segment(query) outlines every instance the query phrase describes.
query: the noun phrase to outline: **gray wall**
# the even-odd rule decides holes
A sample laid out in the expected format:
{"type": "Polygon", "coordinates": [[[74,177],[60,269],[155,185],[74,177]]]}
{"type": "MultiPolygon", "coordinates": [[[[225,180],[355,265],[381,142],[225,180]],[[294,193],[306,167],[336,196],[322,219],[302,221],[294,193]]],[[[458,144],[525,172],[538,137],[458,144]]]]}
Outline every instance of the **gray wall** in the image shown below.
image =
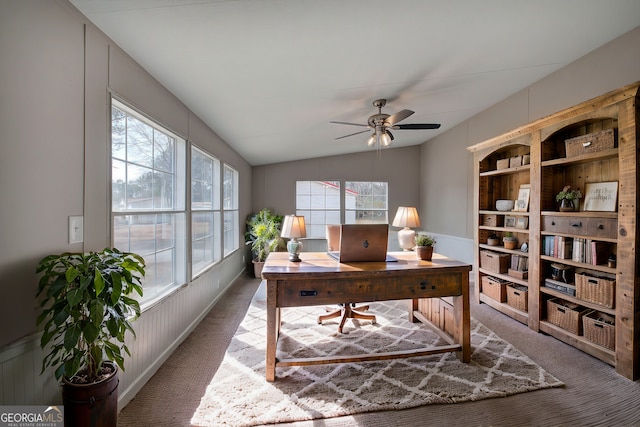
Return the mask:
{"type": "Polygon", "coordinates": [[[254,169],[253,210],[266,206],[281,212],[295,209],[295,195],[293,180],[298,179],[349,179],[355,173],[375,169],[377,173],[371,175],[377,179],[388,179],[390,183],[390,212],[392,216],[398,205],[417,203],[423,229],[440,237],[437,250],[444,248],[440,242],[446,239],[447,255],[467,259],[469,246],[473,238],[473,195],[472,156],[467,147],[532,121],[620,87],[640,80],[640,26],[532,85],[425,143],[420,146],[418,167],[405,167],[404,160],[415,166],[414,153],[405,149],[383,150],[381,159],[376,158],[375,152],[286,163],[263,166],[254,169]],[[398,172],[385,175],[384,170],[398,172]]]}
{"type": "Polygon", "coordinates": [[[334,180],[389,181],[389,212],[392,220],[398,206],[417,206],[419,199],[419,183],[418,179],[420,169],[419,146],[398,149],[374,150],[370,152],[335,156],[253,167],[253,195],[252,204],[255,212],[265,207],[273,209],[279,214],[295,213],[295,180],[334,180]]]}
{"type": "Polygon", "coordinates": [[[109,92],[114,92],[175,132],[236,168],[240,176],[240,210],[241,224],[250,210],[251,167],[183,104],[65,1],[3,1],[0,16],[0,137],[2,153],[0,163],[0,322],[0,348],[35,332],[37,278],[34,271],[38,261],[49,253],[96,250],[110,245],[110,230],[108,198],[109,184],[109,92]],[[84,244],[68,244],[68,219],[69,215],[84,215],[84,244]]]}

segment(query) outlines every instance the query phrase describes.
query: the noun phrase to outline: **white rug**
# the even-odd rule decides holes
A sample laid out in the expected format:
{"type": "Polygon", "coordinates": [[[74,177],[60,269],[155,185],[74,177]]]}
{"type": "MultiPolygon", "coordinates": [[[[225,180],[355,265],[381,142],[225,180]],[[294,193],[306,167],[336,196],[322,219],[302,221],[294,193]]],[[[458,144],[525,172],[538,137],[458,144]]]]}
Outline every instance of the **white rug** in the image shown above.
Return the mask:
{"type": "MultiPolygon", "coordinates": [[[[454,403],[506,396],[539,389],[563,386],[561,382],[478,322],[472,319],[472,362],[463,364],[451,353],[389,361],[276,368],[276,381],[272,383],[265,381],[265,339],[266,323],[265,302],[255,297],[246,316],[236,332],[221,365],[206,391],[191,421],[194,426],[245,426],[335,417],[365,412],[402,409],[431,404],[454,403]]],[[[435,333],[419,323],[415,324],[407,322],[407,301],[373,302],[369,312],[377,316],[377,323],[348,320],[344,328],[345,334],[337,334],[337,318],[318,326],[317,316],[324,313],[324,307],[291,308],[282,310],[282,327],[278,347],[278,358],[285,358],[400,350],[444,343],[435,333]]]]}

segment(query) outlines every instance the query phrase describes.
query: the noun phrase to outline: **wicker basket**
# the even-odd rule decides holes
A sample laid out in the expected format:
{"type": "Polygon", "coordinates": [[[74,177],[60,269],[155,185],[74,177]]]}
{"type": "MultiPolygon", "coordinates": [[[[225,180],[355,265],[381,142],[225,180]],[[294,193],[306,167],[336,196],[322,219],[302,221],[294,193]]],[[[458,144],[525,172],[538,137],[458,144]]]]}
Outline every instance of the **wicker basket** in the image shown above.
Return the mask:
{"type": "Polygon", "coordinates": [[[507,304],[521,311],[526,312],[528,311],[528,289],[526,286],[514,284],[510,284],[506,287],[507,297],[507,304]]]}
{"type": "Polygon", "coordinates": [[[506,291],[506,286],[508,282],[502,279],[497,278],[490,276],[482,276],[482,285],[481,292],[486,295],[495,300],[501,302],[506,302],[507,298],[506,291]]]}
{"type": "Polygon", "coordinates": [[[497,160],[496,169],[499,170],[510,168],[509,167],[510,160],[508,158],[506,159],[497,160]]]}
{"type": "Polygon", "coordinates": [[[509,267],[510,261],[510,254],[501,254],[493,251],[482,250],[480,253],[480,267],[492,272],[501,274],[503,273],[507,273],[509,267]]]}
{"type": "Polygon", "coordinates": [[[583,317],[583,330],[585,339],[603,347],[613,350],[615,349],[615,318],[605,313],[593,310],[583,317]]]}
{"type": "Polygon", "coordinates": [[[582,273],[575,273],[576,297],[580,299],[610,308],[613,308],[615,303],[615,288],[616,280],[611,278],[590,276],[582,273]]]}
{"type": "Polygon", "coordinates": [[[576,335],[582,335],[582,329],[583,325],[582,318],[589,310],[574,303],[557,298],[552,298],[547,301],[547,321],[576,335]]]}
{"type": "Polygon", "coordinates": [[[608,129],[602,131],[565,140],[566,157],[571,157],[605,150],[614,148],[614,129],[608,129]]]}

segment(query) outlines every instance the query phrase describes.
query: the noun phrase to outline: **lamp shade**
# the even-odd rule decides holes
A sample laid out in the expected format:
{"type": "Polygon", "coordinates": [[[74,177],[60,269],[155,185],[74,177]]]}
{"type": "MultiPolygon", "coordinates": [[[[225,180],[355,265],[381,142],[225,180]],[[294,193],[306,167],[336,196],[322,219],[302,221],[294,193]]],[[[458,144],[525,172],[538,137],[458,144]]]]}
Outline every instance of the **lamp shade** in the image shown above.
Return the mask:
{"type": "Polygon", "coordinates": [[[281,237],[286,238],[299,238],[306,237],[306,228],[304,218],[304,216],[287,215],[284,217],[282,229],[281,237]]]}
{"type": "Polygon", "coordinates": [[[416,207],[406,207],[400,206],[397,211],[392,225],[396,227],[403,227],[416,228],[420,227],[420,220],[417,211],[416,207]]]}

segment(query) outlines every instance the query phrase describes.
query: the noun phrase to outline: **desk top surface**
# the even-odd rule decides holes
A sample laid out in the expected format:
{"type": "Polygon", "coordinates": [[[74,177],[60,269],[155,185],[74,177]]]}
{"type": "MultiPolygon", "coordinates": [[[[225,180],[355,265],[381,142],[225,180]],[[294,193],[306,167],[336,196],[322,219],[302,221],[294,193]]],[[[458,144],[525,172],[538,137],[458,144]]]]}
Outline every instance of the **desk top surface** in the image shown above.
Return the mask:
{"type": "Polygon", "coordinates": [[[393,252],[389,253],[398,260],[391,262],[363,262],[341,263],[323,252],[304,252],[300,254],[301,262],[289,262],[287,252],[272,252],[268,257],[262,271],[262,277],[268,280],[289,277],[296,275],[331,275],[335,274],[352,276],[376,274],[420,273],[428,270],[434,273],[438,270],[449,271],[453,270],[470,271],[472,265],[434,253],[431,261],[424,261],[417,258],[415,252],[393,252]]]}

